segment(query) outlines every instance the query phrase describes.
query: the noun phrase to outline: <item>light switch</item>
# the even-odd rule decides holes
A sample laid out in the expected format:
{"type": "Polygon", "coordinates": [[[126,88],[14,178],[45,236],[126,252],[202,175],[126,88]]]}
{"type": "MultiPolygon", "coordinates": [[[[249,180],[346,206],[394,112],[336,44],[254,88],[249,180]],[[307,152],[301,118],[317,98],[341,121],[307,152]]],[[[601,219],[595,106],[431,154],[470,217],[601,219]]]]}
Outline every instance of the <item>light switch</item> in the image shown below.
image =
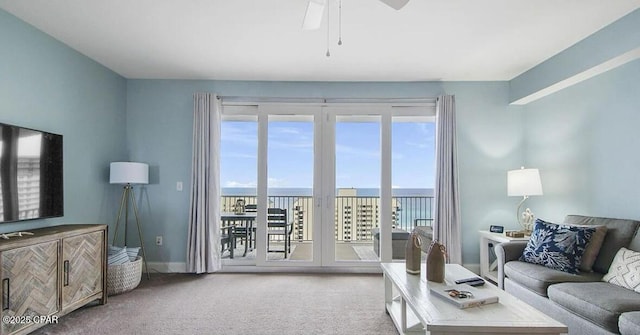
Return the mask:
{"type": "Polygon", "coordinates": [[[179,191],[183,191],[183,182],[179,181],[176,184],[176,190],[179,191]]]}

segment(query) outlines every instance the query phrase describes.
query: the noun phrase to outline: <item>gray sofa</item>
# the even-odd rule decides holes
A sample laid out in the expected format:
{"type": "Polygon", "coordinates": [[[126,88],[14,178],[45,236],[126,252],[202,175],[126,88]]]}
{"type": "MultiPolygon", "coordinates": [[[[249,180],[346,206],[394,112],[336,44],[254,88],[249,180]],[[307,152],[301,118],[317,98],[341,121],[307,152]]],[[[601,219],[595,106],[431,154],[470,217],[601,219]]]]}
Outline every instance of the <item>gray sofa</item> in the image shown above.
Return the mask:
{"type": "Polygon", "coordinates": [[[602,277],[606,274],[618,250],[623,247],[640,252],[640,234],[637,233],[640,226],[640,221],[570,215],[565,218],[565,223],[583,225],[603,225],[608,228],[601,248],[593,266],[593,272],[582,272],[577,275],[551,269],[544,266],[518,261],[527,243],[523,241],[504,243],[495,246],[498,263],[498,286],[568,326],[570,334],[640,334],[640,294],[625,288],[601,281],[602,277]]]}

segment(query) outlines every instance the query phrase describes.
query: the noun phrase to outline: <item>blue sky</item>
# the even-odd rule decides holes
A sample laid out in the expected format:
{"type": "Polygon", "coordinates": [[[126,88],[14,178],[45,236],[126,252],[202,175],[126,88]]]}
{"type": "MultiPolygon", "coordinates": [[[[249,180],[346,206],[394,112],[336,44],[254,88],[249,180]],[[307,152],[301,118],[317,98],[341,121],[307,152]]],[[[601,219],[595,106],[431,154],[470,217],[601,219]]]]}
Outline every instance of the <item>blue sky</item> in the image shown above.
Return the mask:
{"type": "MultiPolygon", "coordinates": [[[[309,122],[269,122],[268,150],[269,187],[298,188],[311,188],[313,180],[313,124],[309,122]]],[[[336,183],[338,188],[378,188],[380,172],[380,124],[372,122],[337,122],[336,127],[336,183]]],[[[434,156],[435,125],[431,123],[392,123],[392,183],[395,188],[433,188],[435,171],[434,156]]],[[[225,121],[222,125],[221,158],[221,187],[256,187],[257,179],[257,122],[247,122],[225,121]]]]}

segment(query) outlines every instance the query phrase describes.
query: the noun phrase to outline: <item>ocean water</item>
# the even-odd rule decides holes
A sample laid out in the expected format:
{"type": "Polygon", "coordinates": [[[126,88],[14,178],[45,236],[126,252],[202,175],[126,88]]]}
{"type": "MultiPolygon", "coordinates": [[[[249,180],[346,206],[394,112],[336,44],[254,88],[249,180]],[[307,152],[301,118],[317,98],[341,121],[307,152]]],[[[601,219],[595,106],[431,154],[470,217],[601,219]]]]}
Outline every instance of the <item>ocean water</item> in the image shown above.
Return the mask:
{"type": "MultiPolygon", "coordinates": [[[[312,188],[271,188],[267,191],[269,196],[312,196],[312,188]]],[[[392,195],[396,197],[425,196],[434,196],[434,189],[418,188],[394,188],[392,191],[392,195]]],[[[222,188],[221,190],[223,196],[255,196],[257,192],[256,188],[222,188]]],[[[376,188],[356,188],[356,196],[379,196],[380,190],[376,188]]]]}

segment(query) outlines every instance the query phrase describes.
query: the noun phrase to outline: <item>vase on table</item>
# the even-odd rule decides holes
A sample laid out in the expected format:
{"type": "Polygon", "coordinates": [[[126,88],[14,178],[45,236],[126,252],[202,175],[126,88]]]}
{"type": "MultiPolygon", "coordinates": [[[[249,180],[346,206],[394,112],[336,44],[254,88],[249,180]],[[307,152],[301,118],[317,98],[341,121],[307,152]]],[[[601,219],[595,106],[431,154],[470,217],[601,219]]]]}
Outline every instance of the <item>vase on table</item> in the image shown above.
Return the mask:
{"type": "Polygon", "coordinates": [[[413,231],[407,240],[406,245],[405,258],[406,256],[406,272],[412,274],[420,274],[421,258],[421,241],[420,237],[416,231],[413,231]]]}
{"type": "Polygon", "coordinates": [[[426,263],[426,279],[429,281],[437,282],[441,283],[444,282],[445,276],[446,249],[444,245],[440,244],[438,241],[434,240],[431,244],[427,254],[426,263]]]}

